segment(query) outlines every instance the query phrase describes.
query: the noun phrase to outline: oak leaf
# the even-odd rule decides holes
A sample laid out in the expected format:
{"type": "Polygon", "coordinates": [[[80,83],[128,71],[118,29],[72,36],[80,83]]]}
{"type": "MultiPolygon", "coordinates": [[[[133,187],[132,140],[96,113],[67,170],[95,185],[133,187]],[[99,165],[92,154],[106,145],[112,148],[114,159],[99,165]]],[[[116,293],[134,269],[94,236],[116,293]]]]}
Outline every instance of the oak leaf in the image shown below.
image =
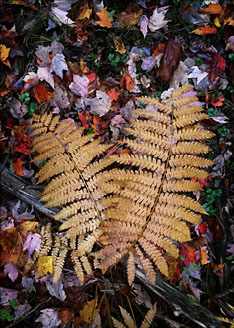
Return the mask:
{"type": "Polygon", "coordinates": [[[109,13],[108,11],[103,8],[101,8],[101,12],[100,13],[96,12],[96,14],[99,18],[99,20],[95,22],[99,25],[103,27],[111,28],[112,27],[113,17],[108,17],[109,13]]]}

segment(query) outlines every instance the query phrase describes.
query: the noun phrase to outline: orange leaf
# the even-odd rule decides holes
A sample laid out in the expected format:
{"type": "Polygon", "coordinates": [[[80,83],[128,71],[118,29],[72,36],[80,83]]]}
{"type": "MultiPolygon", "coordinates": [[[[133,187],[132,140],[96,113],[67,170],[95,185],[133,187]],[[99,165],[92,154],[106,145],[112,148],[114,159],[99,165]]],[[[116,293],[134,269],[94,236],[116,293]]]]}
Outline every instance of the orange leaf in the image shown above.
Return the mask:
{"type": "Polygon", "coordinates": [[[0,88],[0,96],[2,97],[9,93],[11,91],[3,88],[0,88]]]}
{"type": "Polygon", "coordinates": [[[214,107],[219,107],[223,105],[224,99],[225,101],[224,95],[220,94],[222,95],[217,95],[212,98],[211,103],[214,107]]]}
{"type": "Polygon", "coordinates": [[[23,172],[22,167],[23,161],[19,158],[13,163],[12,164],[13,166],[16,174],[20,176],[23,176],[23,172]]]}
{"type": "Polygon", "coordinates": [[[212,14],[221,14],[222,12],[222,8],[220,4],[209,4],[207,8],[199,10],[199,13],[212,14]]]}
{"type": "Polygon", "coordinates": [[[165,44],[161,44],[161,42],[156,49],[154,51],[152,55],[152,56],[156,57],[159,53],[163,53],[165,46],[165,44]]]}
{"type": "Polygon", "coordinates": [[[126,49],[123,43],[119,42],[118,40],[114,40],[115,45],[116,49],[116,51],[120,53],[120,54],[124,54],[126,53],[126,49]]]}
{"type": "Polygon", "coordinates": [[[131,154],[131,151],[129,149],[124,149],[120,150],[120,155],[129,154],[127,155],[131,154]]]}
{"type": "Polygon", "coordinates": [[[9,56],[10,48],[7,48],[5,45],[1,44],[0,45],[0,61],[4,62],[8,57],[9,56]]]}
{"type": "Polygon", "coordinates": [[[93,119],[93,123],[95,123],[91,125],[94,129],[96,135],[100,135],[104,133],[105,131],[105,121],[102,120],[99,116],[95,115],[93,119]]]}
{"type": "Polygon", "coordinates": [[[200,247],[201,259],[201,263],[202,265],[206,265],[207,263],[207,249],[204,245],[204,247],[200,247]]]}
{"type": "Polygon", "coordinates": [[[107,94],[111,99],[112,101],[117,100],[120,94],[121,93],[117,92],[113,87],[111,90],[107,92],[107,94]]]}
{"type": "Polygon", "coordinates": [[[107,17],[109,13],[108,11],[107,11],[103,8],[101,8],[101,12],[98,13],[98,11],[96,14],[99,18],[100,20],[95,22],[97,23],[97,24],[103,27],[111,28],[112,27],[113,17],[109,17],[109,18],[107,17]]]}
{"type": "Polygon", "coordinates": [[[133,26],[136,25],[138,23],[143,11],[144,10],[140,9],[136,12],[132,12],[128,14],[129,13],[124,12],[120,13],[119,18],[118,28],[119,27],[133,26]]]}
{"type": "Polygon", "coordinates": [[[33,89],[35,97],[40,105],[42,101],[43,102],[50,103],[50,98],[53,97],[53,93],[48,92],[46,88],[45,89],[44,85],[40,84],[38,85],[33,89]]]}
{"type": "Polygon", "coordinates": [[[200,27],[196,29],[191,32],[192,33],[199,35],[214,34],[216,34],[217,30],[215,27],[211,27],[207,26],[208,27],[200,27]]]}
{"type": "Polygon", "coordinates": [[[125,78],[126,80],[126,89],[129,91],[133,89],[135,85],[135,78],[132,78],[129,73],[130,72],[126,72],[125,78]]]}
{"type": "Polygon", "coordinates": [[[78,15],[78,20],[82,20],[87,18],[88,19],[90,18],[92,11],[93,10],[89,8],[88,4],[85,4],[83,7],[81,12],[79,16],[78,15]]]}

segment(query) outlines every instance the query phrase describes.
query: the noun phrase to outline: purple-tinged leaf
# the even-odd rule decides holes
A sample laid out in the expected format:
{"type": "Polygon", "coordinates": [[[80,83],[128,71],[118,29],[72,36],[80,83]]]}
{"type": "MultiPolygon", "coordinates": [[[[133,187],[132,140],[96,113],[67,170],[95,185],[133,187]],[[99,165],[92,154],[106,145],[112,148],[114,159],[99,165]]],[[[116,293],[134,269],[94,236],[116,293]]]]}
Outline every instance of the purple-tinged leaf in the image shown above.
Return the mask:
{"type": "Polygon", "coordinates": [[[147,34],[148,30],[148,22],[149,22],[147,17],[146,15],[142,15],[141,19],[140,20],[140,30],[142,33],[144,37],[145,38],[147,34]]]}
{"type": "Polygon", "coordinates": [[[18,268],[15,264],[10,262],[10,263],[5,264],[4,269],[4,273],[8,275],[9,278],[13,281],[15,281],[17,279],[19,272],[18,268]]]}
{"type": "Polygon", "coordinates": [[[155,57],[151,56],[143,58],[142,57],[143,64],[142,62],[141,68],[147,72],[150,72],[154,67],[156,63],[155,57]]]}
{"type": "Polygon", "coordinates": [[[81,76],[73,74],[73,82],[69,85],[69,89],[74,93],[77,95],[83,96],[83,97],[87,95],[88,93],[88,91],[89,79],[84,75],[81,76]]]}
{"type": "Polygon", "coordinates": [[[26,240],[24,244],[23,250],[28,250],[29,254],[29,258],[31,258],[31,256],[35,249],[38,253],[39,251],[41,240],[41,236],[39,234],[35,233],[34,234],[30,231],[27,236],[26,240]]]}
{"type": "Polygon", "coordinates": [[[58,312],[55,310],[51,308],[49,308],[41,310],[41,314],[40,315],[36,320],[36,322],[40,322],[42,324],[43,328],[54,328],[59,326],[61,322],[60,318],[59,320],[58,312]]]}

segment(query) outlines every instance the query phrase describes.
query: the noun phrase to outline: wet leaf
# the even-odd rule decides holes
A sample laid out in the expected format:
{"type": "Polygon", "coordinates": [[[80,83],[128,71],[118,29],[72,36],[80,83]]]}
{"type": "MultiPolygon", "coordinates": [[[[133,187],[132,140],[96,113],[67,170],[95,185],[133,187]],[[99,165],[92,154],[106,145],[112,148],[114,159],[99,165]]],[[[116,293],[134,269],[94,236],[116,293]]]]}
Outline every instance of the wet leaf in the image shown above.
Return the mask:
{"type": "Polygon", "coordinates": [[[181,43],[172,39],[169,39],[165,47],[163,55],[161,59],[160,64],[158,71],[158,75],[164,82],[168,82],[173,76],[174,72],[177,68],[180,62],[180,61],[182,54],[182,47],[181,43]]]}

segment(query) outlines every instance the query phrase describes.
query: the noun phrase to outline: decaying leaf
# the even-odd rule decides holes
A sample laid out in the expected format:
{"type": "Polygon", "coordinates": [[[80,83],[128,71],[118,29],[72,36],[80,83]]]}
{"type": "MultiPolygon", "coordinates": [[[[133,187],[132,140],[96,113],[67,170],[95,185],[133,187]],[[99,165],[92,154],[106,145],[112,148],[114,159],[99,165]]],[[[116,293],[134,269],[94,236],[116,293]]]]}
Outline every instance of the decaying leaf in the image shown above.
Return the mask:
{"type": "Polygon", "coordinates": [[[132,11],[128,10],[120,13],[119,18],[118,27],[134,26],[135,25],[138,23],[143,11],[142,10],[142,9],[137,10],[139,11],[132,11]]]}
{"type": "Polygon", "coordinates": [[[93,317],[94,319],[99,312],[99,309],[97,309],[97,303],[96,299],[94,299],[88,302],[87,303],[84,308],[80,311],[80,315],[84,322],[91,323],[93,319],[93,317]]]}
{"type": "Polygon", "coordinates": [[[30,231],[28,235],[24,244],[23,250],[26,250],[27,248],[29,255],[30,258],[32,254],[35,251],[39,252],[40,245],[41,241],[41,236],[39,234],[35,233],[33,233],[30,231]]]}
{"type": "Polygon", "coordinates": [[[210,3],[207,8],[201,9],[199,11],[200,13],[209,14],[221,14],[222,12],[222,8],[220,4],[210,3]]]}
{"type": "Polygon", "coordinates": [[[66,64],[65,58],[63,54],[57,54],[53,57],[50,69],[50,72],[55,72],[62,80],[63,76],[63,70],[67,71],[68,69],[67,62],[66,64]]]}
{"type": "Polygon", "coordinates": [[[163,55],[161,59],[160,64],[158,71],[158,75],[164,82],[168,82],[173,76],[174,72],[177,68],[180,62],[180,61],[182,54],[182,47],[181,43],[170,38],[166,44],[163,55]]]}
{"type": "Polygon", "coordinates": [[[5,264],[4,269],[4,273],[8,275],[11,280],[14,281],[17,279],[19,272],[18,268],[15,264],[10,262],[10,263],[5,264]]]}
{"type": "Polygon", "coordinates": [[[54,328],[59,326],[61,322],[60,318],[59,320],[58,312],[55,310],[51,308],[47,308],[40,311],[41,312],[40,316],[36,319],[36,322],[40,322],[42,324],[43,328],[54,328]]]}
{"type": "Polygon", "coordinates": [[[120,53],[120,54],[124,54],[126,53],[126,49],[123,43],[119,42],[119,41],[114,39],[115,47],[116,47],[116,51],[120,53]]]}
{"type": "Polygon", "coordinates": [[[43,102],[50,103],[51,98],[53,97],[53,93],[49,92],[44,86],[43,84],[38,84],[33,90],[35,97],[40,105],[43,102]]]}
{"type": "Polygon", "coordinates": [[[85,104],[90,106],[90,111],[92,114],[100,116],[100,117],[104,115],[110,110],[111,104],[111,98],[104,92],[98,90],[97,92],[96,90],[96,97],[94,98],[85,98],[84,100],[85,104]]]}

